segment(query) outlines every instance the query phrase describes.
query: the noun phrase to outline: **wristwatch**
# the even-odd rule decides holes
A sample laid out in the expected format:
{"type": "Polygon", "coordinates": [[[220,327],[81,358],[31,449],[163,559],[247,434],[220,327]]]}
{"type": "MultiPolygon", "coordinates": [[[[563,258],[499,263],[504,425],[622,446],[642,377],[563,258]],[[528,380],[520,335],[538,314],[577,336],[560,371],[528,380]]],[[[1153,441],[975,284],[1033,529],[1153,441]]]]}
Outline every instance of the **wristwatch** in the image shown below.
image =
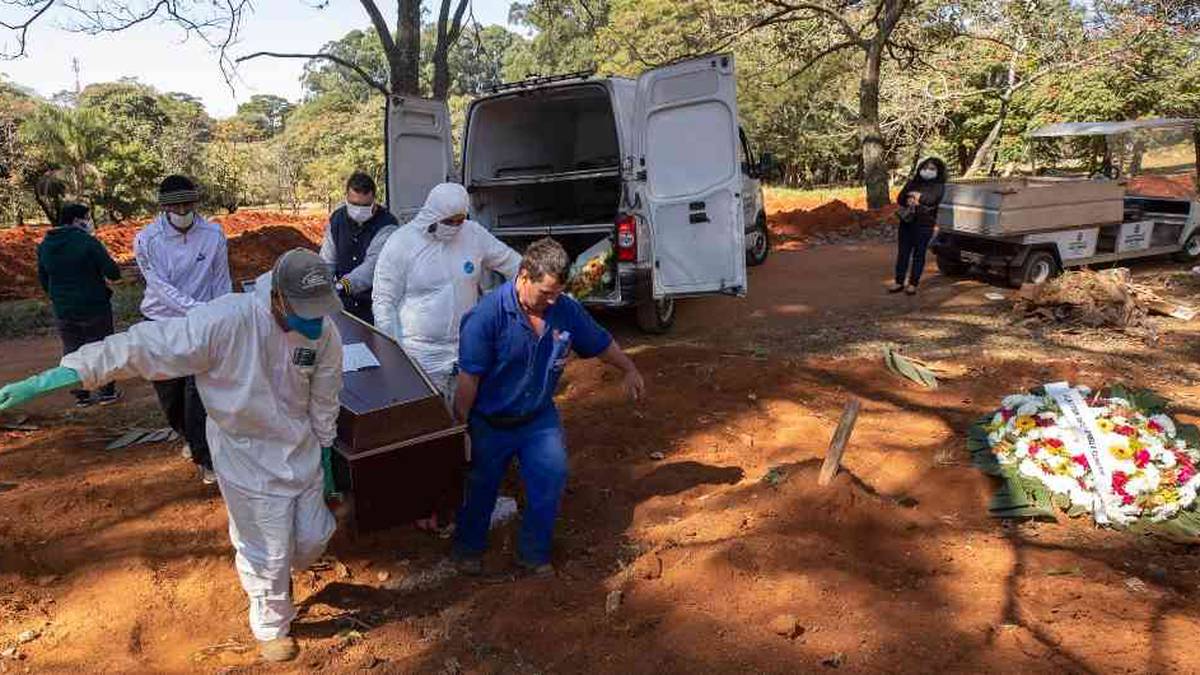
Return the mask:
{"type": "Polygon", "coordinates": [[[336,284],[339,292],[344,295],[349,296],[351,293],[351,287],[348,278],[342,277],[336,284]]]}

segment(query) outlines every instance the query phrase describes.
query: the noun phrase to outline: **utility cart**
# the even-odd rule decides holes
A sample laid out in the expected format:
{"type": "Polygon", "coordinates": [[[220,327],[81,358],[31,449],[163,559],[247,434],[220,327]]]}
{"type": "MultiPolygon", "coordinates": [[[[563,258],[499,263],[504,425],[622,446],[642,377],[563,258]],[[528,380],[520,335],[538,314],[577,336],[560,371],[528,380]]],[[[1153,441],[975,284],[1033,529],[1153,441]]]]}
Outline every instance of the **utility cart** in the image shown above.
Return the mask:
{"type": "Polygon", "coordinates": [[[1118,122],[1057,123],[1030,133],[1033,175],[949,183],[938,213],[939,231],[931,246],[941,273],[956,277],[975,271],[997,274],[1013,286],[1042,283],[1067,268],[1167,255],[1189,262],[1200,259],[1200,205],[1196,192],[1196,158],[1200,153],[1198,121],[1189,119],[1152,119],[1118,122]],[[1038,157],[1066,164],[1066,168],[1037,168],[1038,157]],[[1166,141],[1155,146],[1138,137],[1153,131],[1166,141]],[[1118,159],[1134,170],[1123,177],[1118,159]],[[1147,160],[1154,148],[1164,149],[1153,162],[1147,160]],[[1048,148],[1040,143],[1059,143],[1048,148]]]}

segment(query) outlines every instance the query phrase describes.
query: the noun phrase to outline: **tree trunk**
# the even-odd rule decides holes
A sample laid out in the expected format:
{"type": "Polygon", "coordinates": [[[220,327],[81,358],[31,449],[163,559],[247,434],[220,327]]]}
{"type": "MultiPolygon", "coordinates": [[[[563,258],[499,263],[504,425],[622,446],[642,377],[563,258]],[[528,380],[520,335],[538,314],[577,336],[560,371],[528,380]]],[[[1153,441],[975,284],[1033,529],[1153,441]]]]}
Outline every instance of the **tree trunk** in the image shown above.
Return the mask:
{"type": "Polygon", "coordinates": [[[982,173],[990,174],[994,166],[995,147],[1000,137],[1009,106],[1009,102],[1006,91],[1006,96],[1002,97],[997,118],[987,136],[977,149],[975,156],[965,175],[969,177],[976,176],[982,173]]]}
{"type": "Polygon", "coordinates": [[[1194,182],[1197,192],[1200,193],[1200,124],[1198,124],[1193,126],[1193,136],[1195,163],[1195,173],[1194,182]]]}
{"type": "Polygon", "coordinates": [[[450,75],[448,61],[449,48],[439,43],[433,54],[433,74],[432,95],[434,99],[441,100],[447,100],[450,85],[450,75]]]}
{"type": "Polygon", "coordinates": [[[420,83],[419,79],[420,57],[421,7],[420,0],[398,0],[398,28],[396,42],[397,58],[391,61],[391,90],[393,94],[420,95],[420,83]]]}
{"type": "Polygon", "coordinates": [[[877,209],[887,205],[890,201],[887,168],[882,132],[879,119],[879,85],[882,51],[882,37],[871,43],[867,49],[863,72],[860,80],[858,129],[861,146],[864,185],[866,190],[868,208],[877,209]]]}

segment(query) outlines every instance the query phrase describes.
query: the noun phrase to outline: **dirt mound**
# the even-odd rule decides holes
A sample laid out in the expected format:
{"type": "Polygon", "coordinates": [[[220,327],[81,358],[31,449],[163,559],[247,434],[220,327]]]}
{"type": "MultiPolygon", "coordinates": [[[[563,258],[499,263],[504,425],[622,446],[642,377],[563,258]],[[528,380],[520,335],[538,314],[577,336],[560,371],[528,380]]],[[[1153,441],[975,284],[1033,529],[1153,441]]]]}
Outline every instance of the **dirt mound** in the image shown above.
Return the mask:
{"type": "MultiPolygon", "coordinates": [[[[261,266],[262,251],[285,251],[296,246],[313,247],[320,242],[328,218],[322,214],[297,214],[268,211],[243,211],[213,218],[230,239],[231,267],[235,280],[241,280],[238,274],[257,269],[269,269],[270,265],[261,266]],[[241,245],[243,265],[233,260],[233,240],[240,235],[267,229],[282,238],[279,242],[270,241],[270,237],[259,236],[241,245]]],[[[0,297],[0,301],[44,297],[37,280],[36,250],[49,228],[25,226],[0,229],[0,297]]],[[[149,220],[100,226],[96,234],[119,265],[134,265],[133,241],[138,232],[148,224],[149,220]]]]}
{"type": "Polygon", "coordinates": [[[1129,179],[1126,192],[1142,196],[1197,199],[1195,176],[1191,173],[1167,175],[1140,175],[1129,179]]]}
{"type": "Polygon", "coordinates": [[[878,210],[855,209],[838,198],[810,210],[798,209],[769,213],[768,222],[775,241],[785,244],[789,242],[804,243],[822,243],[850,238],[877,236],[887,236],[895,223],[894,219],[895,207],[890,205],[878,210]]]}
{"type": "Polygon", "coordinates": [[[1090,270],[1070,271],[1041,285],[1024,287],[1014,304],[1014,311],[1022,318],[1065,326],[1073,326],[1126,328],[1143,325],[1149,311],[1131,280],[1130,271],[1124,267],[1096,272],[1090,270]]]}
{"type": "Polygon", "coordinates": [[[231,276],[236,286],[241,281],[252,279],[271,269],[279,255],[293,248],[304,248],[316,250],[317,246],[307,235],[295,227],[285,226],[269,226],[255,230],[243,232],[229,240],[229,260],[231,276]]]}

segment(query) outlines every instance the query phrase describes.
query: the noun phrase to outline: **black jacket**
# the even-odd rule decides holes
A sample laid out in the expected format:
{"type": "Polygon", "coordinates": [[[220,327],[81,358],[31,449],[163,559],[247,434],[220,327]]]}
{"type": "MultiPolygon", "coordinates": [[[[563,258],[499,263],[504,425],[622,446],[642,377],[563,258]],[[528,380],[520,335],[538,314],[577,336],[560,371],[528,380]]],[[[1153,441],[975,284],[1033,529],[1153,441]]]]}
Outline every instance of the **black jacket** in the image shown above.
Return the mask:
{"type": "Polygon", "coordinates": [[[100,241],[83,230],[73,226],[51,228],[37,249],[39,283],[50,296],[55,315],[60,318],[86,318],[111,312],[111,291],[104,279],[120,280],[120,270],[100,241]]]}
{"type": "Polygon", "coordinates": [[[944,195],[947,170],[943,161],[935,157],[922,159],[917,165],[918,171],[904,185],[897,198],[897,202],[901,207],[900,214],[901,226],[925,229],[933,229],[936,223],[938,207],[944,195]],[[938,168],[938,176],[932,180],[926,180],[920,177],[919,168],[927,163],[932,163],[938,168]],[[920,192],[919,204],[913,209],[906,208],[906,196],[912,192],[920,192]]]}

